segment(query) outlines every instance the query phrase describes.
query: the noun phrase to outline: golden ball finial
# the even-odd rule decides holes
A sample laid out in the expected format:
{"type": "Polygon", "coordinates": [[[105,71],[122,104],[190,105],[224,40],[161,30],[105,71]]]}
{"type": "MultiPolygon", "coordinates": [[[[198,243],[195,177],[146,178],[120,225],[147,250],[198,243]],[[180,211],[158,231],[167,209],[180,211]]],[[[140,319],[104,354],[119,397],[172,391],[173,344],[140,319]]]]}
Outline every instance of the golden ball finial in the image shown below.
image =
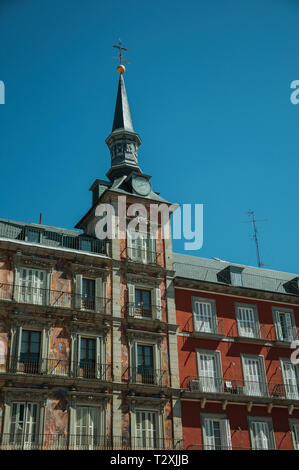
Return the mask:
{"type": "Polygon", "coordinates": [[[124,65],[120,64],[117,68],[117,73],[120,74],[120,75],[125,73],[125,69],[126,70],[124,65]]]}

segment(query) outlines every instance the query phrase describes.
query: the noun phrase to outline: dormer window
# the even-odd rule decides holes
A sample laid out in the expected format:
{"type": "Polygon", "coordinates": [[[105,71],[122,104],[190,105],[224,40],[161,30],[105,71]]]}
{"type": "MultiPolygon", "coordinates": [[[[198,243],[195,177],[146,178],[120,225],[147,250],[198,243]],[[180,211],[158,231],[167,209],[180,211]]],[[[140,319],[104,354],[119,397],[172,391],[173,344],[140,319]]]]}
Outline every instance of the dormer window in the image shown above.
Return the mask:
{"type": "Polygon", "coordinates": [[[299,277],[297,277],[289,281],[284,284],[284,289],[285,287],[286,292],[299,295],[299,277]]]}
{"type": "Polygon", "coordinates": [[[28,229],[27,230],[27,241],[31,243],[40,243],[40,232],[36,230],[28,229]]]}
{"type": "Polygon", "coordinates": [[[242,272],[244,268],[236,266],[227,266],[226,268],[221,271],[218,272],[217,275],[218,282],[230,284],[234,286],[243,286],[242,273],[242,272]]]}
{"type": "Polygon", "coordinates": [[[230,280],[232,285],[237,286],[241,286],[243,285],[242,278],[242,270],[244,269],[233,266],[230,266],[230,280]]]}

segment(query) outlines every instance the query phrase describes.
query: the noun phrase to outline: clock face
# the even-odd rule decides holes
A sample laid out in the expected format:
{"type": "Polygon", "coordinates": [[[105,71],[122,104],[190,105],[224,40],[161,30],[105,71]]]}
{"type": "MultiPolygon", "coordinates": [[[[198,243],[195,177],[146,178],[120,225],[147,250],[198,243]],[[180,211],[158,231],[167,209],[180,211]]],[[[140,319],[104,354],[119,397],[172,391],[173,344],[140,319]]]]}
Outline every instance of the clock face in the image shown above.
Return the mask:
{"type": "Polygon", "coordinates": [[[133,188],[136,192],[137,193],[141,195],[146,196],[150,193],[151,189],[151,185],[149,181],[145,178],[141,176],[135,176],[132,180],[132,186],[133,188]]]}

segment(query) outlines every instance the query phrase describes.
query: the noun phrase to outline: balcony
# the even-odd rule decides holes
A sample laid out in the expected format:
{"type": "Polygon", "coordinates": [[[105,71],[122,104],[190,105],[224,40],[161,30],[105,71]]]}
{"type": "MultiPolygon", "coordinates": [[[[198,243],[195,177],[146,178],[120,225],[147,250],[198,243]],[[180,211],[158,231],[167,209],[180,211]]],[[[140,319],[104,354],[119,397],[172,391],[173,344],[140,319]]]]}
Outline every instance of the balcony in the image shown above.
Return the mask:
{"type": "Polygon", "coordinates": [[[140,249],[133,246],[128,246],[126,250],[127,254],[127,259],[132,262],[149,265],[157,265],[160,253],[158,253],[155,251],[151,251],[147,249],[140,249]]]}
{"type": "Polygon", "coordinates": [[[63,248],[95,254],[107,255],[106,240],[100,240],[92,237],[84,236],[80,233],[75,231],[64,231],[57,228],[57,231],[46,229],[42,227],[30,226],[7,221],[0,221],[0,238],[11,239],[9,240],[20,241],[27,243],[32,243],[47,247],[63,248]]]}
{"type": "Polygon", "coordinates": [[[169,386],[169,375],[167,370],[154,369],[149,367],[144,367],[140,366],[138,367],[132,367],[128,369],[129,373],[128,380],[130,384],[138,384],[148,386],[165,387],[169,386]]]}
{"type": "Polygon", "coordinates": [[[225,336],[224,331],[223,320],[216,318],[209,319],[209,321],[194,321],[193,317],[187,321],[183,327],[182,331],[190,333],[195,337],[200,337],[214,339],[220,339],[225,336]]]}
{"type": "Polygon", "coordinates": [[[16,357],[0,356],[0,374],[11,374],[37,376],[43,376],[56,377],[93,379],[103,381],[111,380],[111,364],[95,363],[88,363],[84,361],[76,362],[61,359],[47,358],[41,359],[32,357],[16,357]]]}
{"type": "Polygon", "coordinates": [[[90,298],[85,295],[81,295],[73,293],[26,286],[21,286],[13,284],[8,284],[0,283],[0,301],[13,301],[22,304],[27,304],[39,306],[46,306],[55,308],[74,309],[105,314],[111,312],[111,303],[109,298],[97,297],[90,298]]]}
{"type": "Polygon", "coordinates": [[[116,437],[88,435],[47,434],[39,436],[31,434],[23,435],[3,434],[2,441],[0,445],[0,450],[183,450],[183,441],[181,440],[158,438],[153,437],[149,438],[136,437],[128,438],[116,436],[116,437]]]}
{"type": "Polygon", "coordinates": [[[202,395],[210,394],[222,396],[226,398],[230,397],[235,402],[237,397],[262,399],[264,398],[281,400],[299,400],[299,384],[287,384],[270,382],[268,383],[261,381],[253,381],[241,379],[226,379],[215,377],[194,377],[188,377],[183,383],[182,388],[190,391],[190,392],[202,395]]]}
{"type": "Polygon", "coordinates": [[[249,342],[259,344],[273,341],[273,338],[271,334],[271,331],[266,328],[264,324],[254,324],[250,323],[240,320],[234,322],[227,334],[228,337],[232,337],[236,339],[241,342],[249,342]]]}
{"type": "Polygon", "coordinates": [[[127,302],[126,306],[126,310],[129,316],[134,318],[145,319],[161,320],[161,315],[162,311],[161,306],[152,305],[148,306],[144,306],[142,305],[137,307],[135,303],[133,303],[127,302]]]}

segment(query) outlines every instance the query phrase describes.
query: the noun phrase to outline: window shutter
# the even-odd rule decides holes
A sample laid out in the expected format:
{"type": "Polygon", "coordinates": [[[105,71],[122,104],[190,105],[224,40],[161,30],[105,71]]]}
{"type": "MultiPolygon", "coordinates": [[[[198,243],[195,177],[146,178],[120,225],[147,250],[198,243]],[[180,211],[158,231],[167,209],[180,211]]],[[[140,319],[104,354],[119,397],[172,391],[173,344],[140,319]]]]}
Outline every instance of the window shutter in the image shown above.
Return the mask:
{"type": "Polygon", "coordinates": [[[95,279],[95,308],[96,312],[101,312],[103,308],[104,303],[103,300],[103,281],[101,277],[95,279]]]}
{"type": "Polygon", "coordinates": [[[77,352],[75,361],[74,366],[75,364],[75,376],[78,377],[80,372],[80,364],[81,346],[81,336],[79,333],[77,336],[77,352]]]}
{"type": "Polygon", "coordinates": [[[135,285],[130,283],[128,283],[128,291],[129,309],[129,315],[134,317],[135,315],[135,285]]]}
{"type": "Polygon", "coordinates": [[[229,420],[227,419],[223,419],[221,422],[221,424],[223,440],[225,440],[225,446],[226,450],[231,450],[232,446],[231,439],[231,434],[229,420]]]}
{"type": "Polygon", "coordinates": [[[290,312],[286,312],[285,315],[286,315],[285,319],[286,317],[287,336],[287,340],[292,342],[294,334],[293,336],[292,332],[293,334],[293,326],[292,322],[291,313],[290,312]]]}
{"type": "Polygon", "coordinates": [[[205,419],[205,445],[206,443],[205,448],[208,450],[214,450],[215,448],[215,440],[213,430],[213,420],[211,419],[205,419]]]}
{"type": "Polygon", "coordinates": [[[131,234],[129,230],[127,230],[127,258],[132,259],[133,259],[133,250],[132,239],[131,234]]]}
{"type": "Polygon", "coordinates": [[[279,311],[275,310],[277,311],[274,311],[274,317],[275,327],[276,337],[278,340],[282,340],[283,339],[282,328],[279,315],[279,311]]]}
{"type": "Polygon", "coordinates": [[[144,263],[145,264],[147,264],[149,262],[149,258],[150,254],[149,247],[148,239],[146,238],[146,234],[144,234],[137,238],[138,246],[138,255],[139,253],[138,259],[144,263]]]}
{"type": "Polygon", "coordinates": [[[161,293],[159,285],[158,287],[156,287],[154,291],[155,295],[155,299],[154,314],[155,319],[160,320],[160,322],[162,318],[161,303],[161,293]]]}
{"type": "Polygon", "coordinates": [[[75,308],[80,309],[82,305],[82,275],[78,274],[77,273],[75,280],[75,308]]]}
{"type": "Polygon", "coordinates": [[[248,307],[238,307],[237,311],[238,317],[238,327],[239,335],[241,336],[254,338],[259,336],[259,329],[258,320],[253,309],[248,307]]]}
{"type": "Polygon", "coordinates": [[[14,300],[18,302],[19,301],[20,289],[21,275],[21,271],[19,267],[17,267],[15,271],[15,278],[14,295],[14,300]]]}
{"type": "Polygon", "coordinates": [[[99,378],[104,379],[104,371],[105,371],[104,367],[105,367],[103,363],[102,365],[102,338],[98,337],[96,339],[96,377],[99,378]]]}
{"type": "Polygon", "coordinates": [[[255,448],[258,449],[269,449],[270,447],[270,436],[268,423],[260,421],[257,421],[252,423],[252,424],[254,439],[255,448]]]}

